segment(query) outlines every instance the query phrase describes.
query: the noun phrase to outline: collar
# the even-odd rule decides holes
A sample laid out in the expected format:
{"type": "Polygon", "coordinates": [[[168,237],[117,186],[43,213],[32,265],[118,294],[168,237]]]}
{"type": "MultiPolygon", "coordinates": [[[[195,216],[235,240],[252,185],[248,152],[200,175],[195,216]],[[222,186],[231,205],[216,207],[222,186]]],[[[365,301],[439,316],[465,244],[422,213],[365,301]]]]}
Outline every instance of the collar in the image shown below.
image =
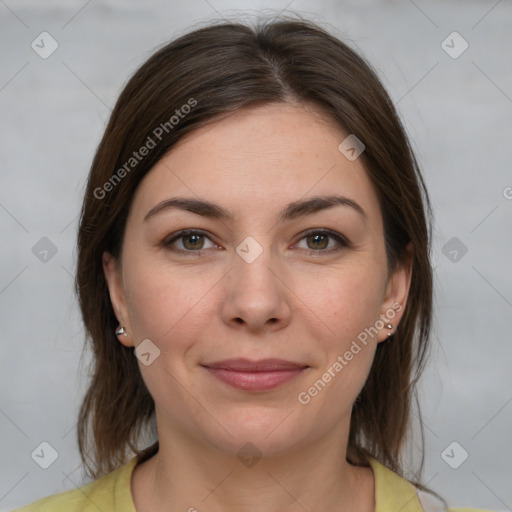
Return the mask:
{"type": "Polygon", "coordinates": [[[374,458],[370,458],[369,462],[374,474],[375,484],[375,495],[376,507],[375,512],[425,512],[420,500],[415,486],[411,483],[386,467],[374,458]]]}
{"type": "MultiPolygon", "coordinates": [[[[375,459],[370,457],[369,462],[374,474],[375,486],[375,497],[376,505],[375,512],[436,512],[444,509],[430,501],[430,496],[417,490],[415,486],[404,478],[395,473],[375,459]]],[[[124,470],[118,479],[115,492],[118,500],[123,502],[126,506],[125,510],[135,510],[130,489],[131,476],[137,462],[137,456],[134,456],[123,468],[124,470]]]]}

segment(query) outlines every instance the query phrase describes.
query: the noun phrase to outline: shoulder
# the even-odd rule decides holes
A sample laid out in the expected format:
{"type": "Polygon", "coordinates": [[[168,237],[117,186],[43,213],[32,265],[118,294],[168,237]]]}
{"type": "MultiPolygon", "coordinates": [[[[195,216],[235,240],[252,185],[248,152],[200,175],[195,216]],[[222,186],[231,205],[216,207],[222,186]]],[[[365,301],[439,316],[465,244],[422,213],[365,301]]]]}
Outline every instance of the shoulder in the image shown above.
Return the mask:
{"type": "Polygon", "coordinates": [[[75,489],[45,497],[24,506],[10,512],[96,512],[100,511],[105,512],[135,512],[130,486],[131,475],[137,461],[135,456],[128,462],[114,471],[96,480],[75,489]]]}
{"type": "Polygon", "coordinates": [[[487,509],[482,509],[463,507],[450,507],[446,510],[449,512],[494,512],[494,511],[487,509]]]}
{"type": "Polygon", "coordinates": [[[393,512],[397,510],[404,512],[494,512],[489,510],[464,507],[450,507],[446,508],[441,500],[432,494],[422,491],[406,479],[400,476],[373,458],[369,458],[369,462],[374,474],[375,484],[376,512],[393,512]]]}

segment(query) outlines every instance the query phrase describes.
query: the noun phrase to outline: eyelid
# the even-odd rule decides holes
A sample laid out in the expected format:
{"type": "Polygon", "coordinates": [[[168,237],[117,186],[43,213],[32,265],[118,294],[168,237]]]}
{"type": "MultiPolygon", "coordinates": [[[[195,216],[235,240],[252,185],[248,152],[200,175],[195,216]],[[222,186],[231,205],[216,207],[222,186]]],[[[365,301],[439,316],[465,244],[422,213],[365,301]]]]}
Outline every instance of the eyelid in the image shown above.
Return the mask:
{"type": "MultiPolygon", "coordinates": [[[[208,239],[213,243],[218,246],[212,239],[209,234],[202,230],[198,229],[185,229],[173,233],[164,239],[162,243],[164,247],[168,248],[176,241],[185,236],[195,234],[200,235],[208,239]]],[[[178,253],[199,254],[208,249],[202,249],[194,251],[190,250],[185,250],[173,248],[168,250],[170,250],[178,253]]]]}
{"type": "MultiPolygon", "coordinates": [[[[332,238],[338,243],[339,247],[324,250],[302,249],[308,254],[316,255],[329,254],[338,251],[344,248],[351,248],[352,244],[345,236],[338,232],[325,228],[313,228],[297,235],[298,239],[294,244],[296,244],[308,236],[315,234],[326,235],[332,238]]],[[[200,229],[188,229],[184,229],[173,233],[164,239],[162,245],[169,250],[173,252],[185,254],[194,254],[199,255],[210,249],[186,250],[174,248],[169,248],[174,242],[187,235],[195,234],[203,236],[216,245],[218,245],[210,236],[208,233],[200,229]]]]}
{"type": "MultiPolygon", "coordinates": [[[[332,238],[337,241],[340,246],[348,248],[352,247],[351,243],[345,236],[338,232],[325,228],[313,228],[302,233],[298,235],[298,242],[307,236],[315,234],[326,235],[332,238]]],[[[322,251],[308,250],[315,253],[328,253],[337,249],[333,249],[329,250],[324,250],[322,251]]]]}

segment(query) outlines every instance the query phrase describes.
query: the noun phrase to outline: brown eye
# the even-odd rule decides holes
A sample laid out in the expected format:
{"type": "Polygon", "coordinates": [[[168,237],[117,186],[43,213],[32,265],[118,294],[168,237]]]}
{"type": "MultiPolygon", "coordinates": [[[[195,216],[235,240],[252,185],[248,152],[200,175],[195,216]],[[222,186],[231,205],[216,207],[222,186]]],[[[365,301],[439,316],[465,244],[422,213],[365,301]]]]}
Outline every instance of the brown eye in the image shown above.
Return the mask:
{"type": "Polygon", "coordinates": [[[199,234],[190,234],[188,235],[182,235],[181,238],[183,241],[183,246],[187,249],[202,249],[202,248],[204,244],[203,235],[199,234]]]}
{"type": "Polygon", "coordinates": [[[328,247],[329,240],[329,236],[324,234],[313,234],[315,235],[310,235],[305,238],[308,240],[308,247],[312,248],[313,249],[324,249],[328,247]]]}
{"type": "Polygon", "coordinates": [[[321,230],[319,231],[312,231],[306,234],[301,240],[306,240],[306,247],[304,249],[310,254],[331,253],[342,249],[350,247],[349,241],[344,237],[338,233],[327,230],[321,230]],[[330,240],[334,240],[334,243],[330,244],[330,240]]]}
{"type": "Polygon", "coordinates": [[[172,234],[170,239],[166,239],[163,243],[165,248],[171,251],[179,253],[189,253],[200,252],[201,250],[215,247],[215,245],[208,236],[199,231],[185,230],[172,234]],[[206,241],[210,242],[211,246],[205,246],[206,241]]]}

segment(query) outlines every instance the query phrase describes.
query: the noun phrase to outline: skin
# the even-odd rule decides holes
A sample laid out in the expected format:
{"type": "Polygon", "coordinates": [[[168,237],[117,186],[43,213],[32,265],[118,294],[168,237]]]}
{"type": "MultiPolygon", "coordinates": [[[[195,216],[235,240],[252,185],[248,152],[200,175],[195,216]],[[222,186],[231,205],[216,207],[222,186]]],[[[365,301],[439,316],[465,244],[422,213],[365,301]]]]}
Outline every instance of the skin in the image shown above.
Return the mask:
{"type": "Polygon", "coordinates": [[[388,277],[382,219],[377,197],[360,158],[350,162],[337,148],[346,135],[327,121],[312,105],[273,104],[243,110],[185,136],[144,178],[136,192],[127,221],[120,262],[105,252],[103,262],[114,312],[128,334],[118,340],[129,347],[150,339],[161,353],[149,366],[138,365],[155,403],[160,452],[133,470],[131,489],[137,511],[155,510],[266,511],[375,510],[373,470],[352,466],[345,460],[352,406],[368,376],[377,344],[387,338],[388,329],[382,328],[325,387],[306,405],[297,402],[298,394],[313,385],[362,332],[398,303],[403,306],[391,322],[395,331],[403,313],[410,284],[410,262],[388,277]],[[310,365],[305,372],[278,388],[259,393],[237,390],[217,380],[199,364],[237,357],[253,359],[280,358],[310,365]],[[366,219],[351,207],[337,206],[281,223],[279,212],[291,201],[335,193],[351,198],[366,211],[366,219]],[[189,197],[211,201],[233,212],[234,220],[209,219],[187,211],[169,208],[144,222],[144,217],[155,205],[170,197],[189,197]],[[238,255],[235,248],[249,235],[263,248],[258,258],[250,264],[238,255]],[[262,458],[250,468],[241,463],[236,453],[249,441],[262,453],[262,458]],[[352,245],[346,248],[332,238],[314,240],[314,230],[330,229],[348,238],[352,245]],[[166,248],[164,242],[181,229],[202,230],[205,236],[179,238],[166,248]],[[181,255],[171,251],[172,247],[188,251],[181,255]]]}

